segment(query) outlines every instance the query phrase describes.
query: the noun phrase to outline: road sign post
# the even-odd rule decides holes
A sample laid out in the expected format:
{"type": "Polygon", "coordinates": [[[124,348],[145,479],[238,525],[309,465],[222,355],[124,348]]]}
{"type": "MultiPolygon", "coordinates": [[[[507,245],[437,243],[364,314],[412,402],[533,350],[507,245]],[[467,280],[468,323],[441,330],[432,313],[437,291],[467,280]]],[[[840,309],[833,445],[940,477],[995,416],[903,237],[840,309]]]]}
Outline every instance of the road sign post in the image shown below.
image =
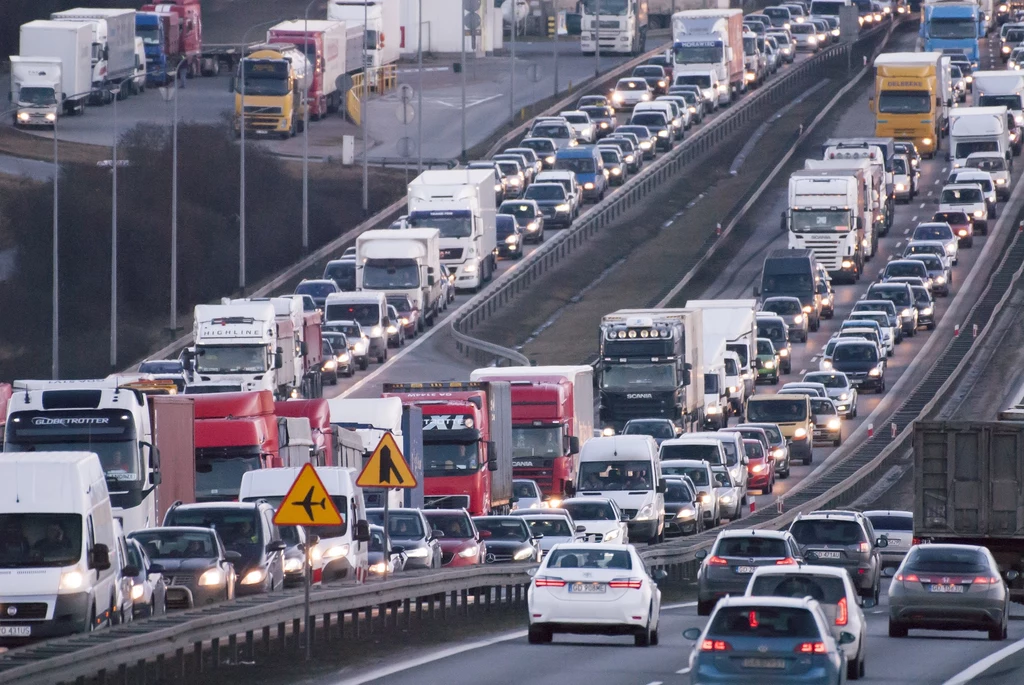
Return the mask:
{"type": "MultiPolygon", "coordinates": [[[[417,481],[406,461],[392,433],[386,431],[357,479],[357,486],[365,488],[416,488],[417,481]]],[[[384,501],[383,521],[385,558],[384,562],[384,575],[387,576],[388,564],[390,560],[387,555],[390,548],[389,521],[389,496],[385,492],[384,501]]]]}

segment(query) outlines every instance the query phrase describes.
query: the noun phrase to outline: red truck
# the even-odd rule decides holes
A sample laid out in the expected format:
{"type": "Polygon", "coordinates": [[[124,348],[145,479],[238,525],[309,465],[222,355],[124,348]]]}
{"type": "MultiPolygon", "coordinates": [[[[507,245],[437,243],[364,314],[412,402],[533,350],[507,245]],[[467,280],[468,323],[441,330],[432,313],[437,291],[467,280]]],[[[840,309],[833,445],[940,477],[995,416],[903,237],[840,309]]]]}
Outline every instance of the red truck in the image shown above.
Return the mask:
{"type": "Polygon", "coordinates": [[[12,388],[11,384],[5,383],[0,383],[0,451],[2,451],[5,432],[6,417],[8,412],[9,402],[12,396],[12,388]]]}
{"type": "Polygon", "coordinates": [[[321,398],[323,393],[322,366],[323,362],[322,331],[322,315],[318,312],[303,312],[303,320],[302,345],[304,345],[303,364],[302,396],[306,398],[321,398]]]}
{"type": "MultiPolygon", "coordinates": [[[[201,73],[200,67],[202,55],[202,25],[200,0],[169,0],[169,2],[146,4],[141,7],[139,11],[176,16],[176,20],[169,19],[164,23],[166,35],[177,40],[177,45],[167,45],[168,55],[173,55],[187,63],[186,74],[190,78],[201,73]]],[[[205,71],[202,75],[209,75],[205,71]]]]}
{"type": "Polygon", "coordinates": [[[282,466],[279,450],[279,435],[273,395],[269,390],[251,392],[231,392],[193,395],[195,411],[195,459],[196,481],[195,493],[197,501],[219,501],[237,499],[243,473],[247,471],[282,466]]]}
{"type": "Polygon", "coordinates": [[[512,501],[512,413],[510,384],[502,381],[469,382],[383,383],[383,396],[400,398],[404,405],[417,405],[422,410],[423,444],[424,501],[426,508],[464,508],[474,515],[501,514],[510,512],[512,501]]]}
{"type": "Polygon", "coordinates": [[[192,503],[196,500],[195,396],[164,395],[150,394],[148,400],[154,444],[159,451],[160,465],[156,503],[157,513],[155,521],[150,522],[150,526],[160,526],[167,511],[175,502],[192,503]]]}
{"type": "Polygon", "coordinates": [[[267,43],[285,43],[297,46],[303,52],[314,69],[308,92],[311,119],[318,120],[341,107],[343,94],[338,85],[338,79],[343,75],[361,68],[361,45],[364,32],[361,26],[348,28],[345,22],[338,21],[297,19],[283,22],[270,28],[267,34],[267,43]]]}
{"type": "Polygon", "coordinates": [[[471,379],[475,381],[507,381],[511,383],[513,473],[515,477],[535,481],[548,501],[564,496],[566,484],[575,483],[578,466],[578,455],[583,444],[594,434],[594,413],[593,369],[589,366],[539,366],[531,367],[484,368],[471,372],[471,379]]]}

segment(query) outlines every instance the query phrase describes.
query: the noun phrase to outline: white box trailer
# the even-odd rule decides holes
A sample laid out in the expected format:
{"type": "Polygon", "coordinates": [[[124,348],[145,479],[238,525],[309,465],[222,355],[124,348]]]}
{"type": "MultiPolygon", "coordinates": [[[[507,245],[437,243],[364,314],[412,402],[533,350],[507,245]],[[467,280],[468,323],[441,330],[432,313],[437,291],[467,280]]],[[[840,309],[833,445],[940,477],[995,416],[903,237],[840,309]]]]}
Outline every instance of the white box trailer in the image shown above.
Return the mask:
{"type": "Polygon", "coordinates": [[[757,371],[755,367],[757,331],[756,319],[757,301],[753,299],[724,300],[691,300],[686,303],[687,309],[700,309],[703,313],[702,325],[706,336],[710,330],[726,341],[726,349],[737,353],[742,366],[742,376],[744,384],[744,397],[753,396],[757,371]]]}
{"type": "MultiPolygon", "coordinates": [[[[135,9],[75,8],[51,14],[51,19],[55,21],[88,22],[93,26],[93,90],[110,89],[119,85],[125,80],[134,78],[136,66],[135,55],[135,9]]],[[[125,97],[127,93],[123,91],[121,97],[125,97]]]]}
{"type": "Polygon", "coordinates": [[[350,26],[365,26],[365,34],[367,43],[366,68],[377,68],[396,63],[400,57],[402,39],[399,0],[330,0],[327,7],[327,19],[343,21],[350,26]]]}
{"type": "Polygon", "coordinates": [[[967,156],[975,152],[999,152],[1009,161],[1012,155],[1011,146],[1007,124],[1008,109],[1004,106],[996,107],[971,107],[955,109],[951,115],[950,132],[950,158],[955,169],[964,166],[967,156]]]}
{"type": "Polygon", "coordinates": [[[66,113],[82,112],[91,89],[92,69],[91,59],[92,43],[92,30],[90,26],[78,23],[37,20],[22,25],[20,29],[19,57],[24,69],[15,66],[16,59],[12,56],[12,101],[18,102],[18,84],[26,85],[38,80],[24,71],[30,68],[24,63],[32,58],[57,58],[60,64],[59,90],[55,99],[61,105],[59,109],[66,113]]]}
{"type": "Polygon", "coordinates": [[[412,228],[399,231],[384,229],[366,231],[356,238],[356,286],[358,290],[382,291],[387,295],[406,295],[420,314],[419,330],[423,331],[425,325],[432,325],[439,313],[442,303],[440,249],[440,234],[436,228],[412,228]]]}

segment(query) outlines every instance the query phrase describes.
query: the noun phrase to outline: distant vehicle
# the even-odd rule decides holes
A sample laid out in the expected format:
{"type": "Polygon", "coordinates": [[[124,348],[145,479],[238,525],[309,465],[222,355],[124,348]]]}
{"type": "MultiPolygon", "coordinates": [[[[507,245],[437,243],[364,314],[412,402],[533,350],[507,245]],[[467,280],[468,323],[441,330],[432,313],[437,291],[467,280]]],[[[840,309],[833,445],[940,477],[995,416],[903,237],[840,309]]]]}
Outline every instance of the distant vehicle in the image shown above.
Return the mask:
{"type": "Polygon", "coordinates": [[[237,578],[234,564],[242,562],[241,553],[225,549],[216,531],[206,527],[190,527],[166,526],[137,531],[129,535],[129,539],[137,541],[159,570],[167,584],[166,603],[168,609],[188,609],[234,599],[237,578]]]}

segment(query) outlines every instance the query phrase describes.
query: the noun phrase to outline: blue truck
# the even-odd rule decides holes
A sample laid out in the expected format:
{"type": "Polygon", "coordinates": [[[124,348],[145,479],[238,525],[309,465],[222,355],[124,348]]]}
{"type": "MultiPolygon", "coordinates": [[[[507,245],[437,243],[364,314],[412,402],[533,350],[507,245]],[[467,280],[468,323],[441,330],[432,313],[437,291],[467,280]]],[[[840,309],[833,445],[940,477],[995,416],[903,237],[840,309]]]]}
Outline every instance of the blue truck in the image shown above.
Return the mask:
{"type": "MultiPolygon", "coordinates": [[[[162,15],[155,12],[137,12],[135,16],[136,22],[136,36],[143,38],[147,69],[146,85],[164,86],[172,79],[177,60],[170,53],[173,48],[177,46],[177,36],[172,37],[168,36],[168,24],[167,15],[162,15]]],[[[176,21],[178,15],[172,15],[176,21]]]]}
{"type": "Polygon", "coordinates": [[[929,2],[923,6],[924,13],[919,35],[923,43],[923,51],[927,52],[949,50],[959,50],[966,54],[975,69],[979,65],[979,37],[985,33],[985,19],[979,5],[967,2],[929,2]]]}

